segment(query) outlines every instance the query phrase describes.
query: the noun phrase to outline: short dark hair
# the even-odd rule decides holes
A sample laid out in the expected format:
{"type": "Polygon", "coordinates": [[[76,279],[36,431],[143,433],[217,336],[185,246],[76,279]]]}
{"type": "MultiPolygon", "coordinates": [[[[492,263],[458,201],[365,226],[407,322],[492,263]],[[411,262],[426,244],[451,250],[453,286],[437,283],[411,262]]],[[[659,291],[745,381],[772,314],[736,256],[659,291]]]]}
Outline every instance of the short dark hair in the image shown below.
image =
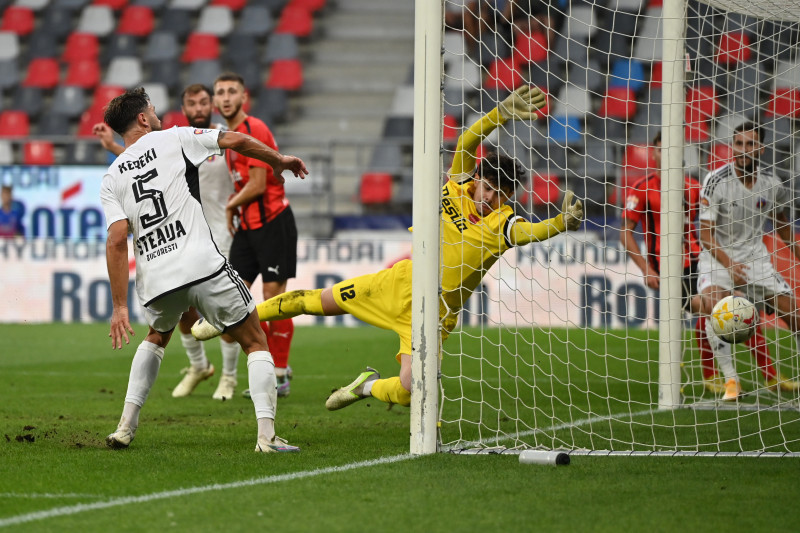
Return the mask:
{"type": "Polygon", "coordinates": [[[657,144],[661,144],[662,138],[661,131],[659,130],[655,135],[652,140],[652,145],[654,146],[657,144]]]}
{"type": "Polygon", "coordinates": [[[757,123],[753,121],[745,121],[745,122],[735,127],[733,133],[734,135],[740,133],[747,131],[756,131],[760,144],[764,142],[764,137],[765,133],[762,127],[757,123]]]}
{"type": "Polygon", "coordinates": [[[200,83],[188,85],[181,93],[180,96],[180,101],[182,104],[186,95],[193,95],[202,92],[206,92],[211,98],[213,95],[213,91],[209,87],[204,84],[200,83]]]}
{"type": "Polygon", "coordinates": [[[509,156],[495,153],[487,153],[480,162],[477,170],[477,174],[498,189],[511,195],[521,186],[526,174],[520,163],[515,159],[509,156]]]}
{"type": "Polygon", "coordinates": [[[136,120],[138,115],[146,111],[150,104],[150,99],[142,86],[136,88],[127,90],[122,94],[112,99],[106,107],[104,113],[104,121],[118,134],[122,135],[130,129],[136,120]]]}
{"type": "Polygon", "coordinates": [[[214,81],[213,86],[215,87],[218,82],[229,81],[234,81],[240,83],[244,88],[245,84],[244,79],[241,75],[231,71],[227,71],[219,75],[214,81]]]}

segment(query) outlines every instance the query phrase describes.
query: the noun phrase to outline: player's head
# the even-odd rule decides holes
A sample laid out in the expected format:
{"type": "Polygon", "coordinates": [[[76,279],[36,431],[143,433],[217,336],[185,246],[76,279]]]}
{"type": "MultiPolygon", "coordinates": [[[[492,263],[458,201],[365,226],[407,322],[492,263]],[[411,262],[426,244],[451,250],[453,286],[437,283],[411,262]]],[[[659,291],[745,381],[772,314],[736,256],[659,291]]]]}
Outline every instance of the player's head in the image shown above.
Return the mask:
{"type": "Polygon", "coordinates": [[[223,117],[227,120],[234,118],[241,111],[242,107],[247,100],[247,95],[244,84],[244,79],[238,74],[231,72],[226,72],[217,77],[213,85],[213,103],[223,117]]]}
{"type": "Polygon", "coordinates": [[[197,83],[190,85],[184,89],[181,95],[181,109],[192,127],[206,129],[210,127],[212,110],[212,91],[206,85],[197,83]]]}
{"type": "Polygon", "coordinates": [[[741,172],[750,173],[756,169],[761,155],[764,151],[763,141],[764,139],[764,130],[757,124],[751,121],[747,121],[734,128],[732,147],[732,152],[734,164],[741,172]]]}
{"type": "Polygon", "coordinates": [[[661,167],[661,147],[662,143],[661,136],[661,131],[658,131],[651,141],[651,150],[653,155],[653,159],[655,164],[655,169],[658,171],[661,167]]]}
{"type": "Polygon", "coordinates": [[[161,123],[156,115],[155,110],[144,88],[138,87],[127,91],[111,100],[104,112],[104,122],[120,135],[124,135],[132,128],[138,126],[146,131],[161,131],[161,123]]]}
{"type": "Polygon", "coordinates": [[[8,206],[11,204],[13,197],[13,190],[11,185],[3,184],[1,189],[0,196],[0,200],[3,206],[8,206]]]}
{"type": "Polygon", "coordinates": [[[522,182],[525,173],[520,164],[513,158],[500,154],[489,153],[481,160],[474,178],[475,186],[472,197],[478,211],[483,216],[487,215],[492,211],[497,209],[510,199],[522,182]]]}

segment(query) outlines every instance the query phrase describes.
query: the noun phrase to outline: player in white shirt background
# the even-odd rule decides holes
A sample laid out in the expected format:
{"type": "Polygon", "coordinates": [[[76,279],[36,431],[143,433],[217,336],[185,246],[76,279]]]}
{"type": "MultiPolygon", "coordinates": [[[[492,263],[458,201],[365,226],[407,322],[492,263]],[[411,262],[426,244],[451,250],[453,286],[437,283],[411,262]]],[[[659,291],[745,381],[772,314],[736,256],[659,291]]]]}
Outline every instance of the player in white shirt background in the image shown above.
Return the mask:
{"type": "MultiPolygon", "coordinates": [[[[204,214],[219,249],[227,258],[233,237],[227,227],[225,204],[235,191],[223,152],[221,156],[212,155],[199,166],[200,197],[204,214]]],[[[203,343],[195,339],[190,332],[191,325],[200,317],[195,308],[191,308],[180,318],[179,327],[181,341],[191,365],[183,370],[184,377],[172,392],[173,397],[184,397],[190,395],[199,383],[214,375],[215,367],[207,358],[203,343]]],[[[211,89],[202,84],[193,84],[186,87],[181,94],[181,110],[192,127],[204,129],[226,129],[222,124],[212,124],[211,119],[213,110],[211,89]]],[[[224,385],[226,380],[236,381],[238,360],[240,348],[238,344],[220,338],[222,358],[222,376],[212,398],[219,400],[228,400],[232,398],[231,388],[224,385]]],[[[124,151],[124,147],[115,142],[112,130],[104,122],[94,126],[93,130],[104,148],[118,156],[124,151]]]]}
{"type": "Polygon", "coordinates": [[[126,448],[134,438],[141,409],[157,376],[164,350],[182,314],[190,306],[196,307],[209,323],[230,333],[247,354],[248,378],[258,426],[256,452],[285,452],[298,450],[275,435],[276,383],[273,361],[267,347],[266,337],[260,327],[251,294],[214,242],[200,204],[198,166],[211,155],[220,155],[223,149],[229,149],[268,163],[279,177],[284,169],[301,178],[308,172],[300,158],[283,155],[245,134],[209,129],[177,128],[161,131],[161,123],[144,90],[137,87],[112,100],[105,110],[104,121],[122,137],[126,148],[110,166],[101,186],[101,198],[108,228],[107,261],[113,306],[110,331],[113,349],[122,348],[134,333],[129,321],[128,306],[128,234],[132,232],[136,267],[136,291],[149,327],[148,334],[139,346],[133,359],[122,415],[116,430],[105,439],[111,448],[126,448]]]}
{"type": "MultiPolygon", "coordinates": [[[[766,301],[790,327],[800,348],[800,316],[794,294],[791,288],[773,266],[770,255],[763,241],[766,219],[771,219],[776,232],[792,252],[795,258],[800,259],[800,248],[795,240],[793,226],[786,214],[792,200],[789,192],[771,171],[759,167],[759,160],[765,150],[763,143],[763,130],[754,122],[745,122],[734,129],[732,146],[733,158],[732,162],[708,174],[704,180],[700,203],[700,240],[703,247],[698,264],[698,291],[703,299],[703,311],[708,315],[715,303],[735,290],[743,293],[761,309],[766,301]]],[[[725,379],[724,400],[736,400],[743,390],[733,364],[731,346],[723,341],[714,332],[708,319],[706,330],[716,359],[725,379]]],[[[771,388],[792,391],[798,390],[800,383],[778,375],[768,379],[766,385],[771,388]]]]}

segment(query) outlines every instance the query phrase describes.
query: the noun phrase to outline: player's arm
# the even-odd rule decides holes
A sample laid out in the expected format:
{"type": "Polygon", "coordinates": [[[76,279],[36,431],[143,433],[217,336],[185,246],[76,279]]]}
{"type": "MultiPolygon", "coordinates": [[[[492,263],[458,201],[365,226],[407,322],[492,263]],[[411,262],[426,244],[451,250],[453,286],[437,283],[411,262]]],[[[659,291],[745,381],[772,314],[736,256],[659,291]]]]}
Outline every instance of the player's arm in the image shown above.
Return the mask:
{"type": "Polygon", "coordinates": [[[129,321],[129,313],[127,305],[128,293],[128,245],[127,241],[128,231],[128,219],[115,221],[109,226],[106,246],[107,266],[109,277],[113,309],[109,336],[112,340],[112,349],[123,348],[123,338],[126,345],[130,343],[128,334],[135,335],[129,321]]]}
{"type": "Polygon", "coordinates": [[[579,199],[573,202],[574,192],[567,190],[562,205],[562,213],[553,218],[541,222],[533,223],[525,221],[517,221],[510,227],[508,236],[511,246],[521,246],[533,242],[543,241],[567,230],[578,230],[584,217],[582,203],[579,199]]]}
{"type": "Polygon", "coordinates": [[[635,238],[634,231],[637,225],[635,221],[627,218],[623,218],[620,234],[620,242],[633,262],[641,271],[645,279],[645,284],[649,287],[655,289],[659,289],[659,277],[648,261],[643,255],[639,246],[635,238]]]}
{"type": "Polygon", "coordinates": [[[497,106],[473,124],[459,137],[453,162],[448,173],[449,178],[459,183],[471,179],[476,167],[476,151],[481,142],[495,129],[509,120],[536,120],[537,116],[535,112],[546,105],[546,96],[538,88],[525,85],[517,89],[497,106]]]}
{"type": "Polygon", "coordinates": [[[243,133],[227,131],[221,131],[218,137],[218,146],[223,149],[230,149],[248,157],[264,162],[272,167],[275,176],[282,184],[284,180],[281,174],[285,170],[289,170],[297,177],[303,179],[308,173],[304,162],[299,158],[282,154],[251,136],[243,133]]]}
{"type": "Polygon", "coordinates": [[[118,156],[124,152],[125,148],[114,141],[113,131],[111,129],[106,123],[98,123],[93,126],[92,132],[99,140],[103,148],[111,152],[116,156],[118,156]]]}
{"type": "Polygon", "coordinates": [[[229,200],[226,204],[226,217],[228,229],[231,235],[235,234],[236,228],[234,222],[234,218],[238,213],[239,207],[246,205],[261,198],[266,190],[267,174],[267,169],[264,167],[255,167],[251,166],[248,170],[249,179],[243,188],[238,192],[230,196],[229,200]]]}
{"type": "Polygon", "coordinates": [[[800,247],[795,239],[793,227],[792,223],[789,221],[784,212],[779,212],[772,217],[776,232],[783,241],[792,251],[796,259],[800,261],[800,247]]]}

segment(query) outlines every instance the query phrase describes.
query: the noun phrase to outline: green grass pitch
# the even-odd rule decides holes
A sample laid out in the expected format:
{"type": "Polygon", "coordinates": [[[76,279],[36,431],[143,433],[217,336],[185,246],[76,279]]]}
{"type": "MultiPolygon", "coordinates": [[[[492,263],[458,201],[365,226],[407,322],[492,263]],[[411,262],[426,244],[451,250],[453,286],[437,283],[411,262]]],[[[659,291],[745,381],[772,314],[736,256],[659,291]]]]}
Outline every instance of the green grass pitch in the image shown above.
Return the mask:
{"type": "MultiPolygon", "coordinates": [[[[252,403],[238,396],[228,403],[211,400],[217,377],[201,384],[191,397],[173,400],[170,394],[187,362],[177,337],[167,349],[160,375],[143,411],[136,439],[128,451],[106,449],[102,440],[116,425],[122,406],[131,358],[146,329],[138,325],[135,341],[122,351],[111,351],[105,325],[0,325],[0,531],[243,531],[258,528],[285,531],[635,531],[713,531],[728,528],[759,531],[789,531],[797,529],[800,459],[709,458],[575,457],[567,467],[520,465],[516,456],[468,456],[444,454],[415,458],[407,456],[409,441],[408,410],[366,400],[333,414],[323,408],[329,390],[347,383],[367,364],[388,376],[396,372],[394,334],[369,328],[296,328],[291,363],[295,372],[291,395],[279,402],[277,432],[303,449],[299,455],[263,456],[254,453],[255,425],[252,403]]],[[[532,427],[551,429],[535,436],[543,444],[604,447],[628,440],[662,442],[670,437],[646,430],[651,421],[687,427],[716,415],[723,421],[731,415],[688,411],[652,415],[617,425],[602,423],[557,428],[560,422],[621,412],[629,399],[648,409],[654,397],[653,341],[641,340],[643,356],[622,357],[614,336],[559,330],[537,334],[534,351],[523,337],[487,329],[483,340],[474,339],[470,330],[447,341],[450,349],[463,344],[465,353],[485,353],[484,361],[460,360],[464,373],[480,377],[455,394],[455,384],[444,382],[467,418],[474,419],[472,399],[485,398],[481,427],[463,428],[466,439],[509,433],[509,421],[516,416],[532,427]],[[531,413],[507,413],[511,389],[534,407],[531,413]],[[612,378],[620,373],[641,379],[636,387],[612,378]],[[513,366],[526,380],[511,380],[506,373],[513,366]]],[[[775,429],[784,441],[796,443],[799,433],[797,412],[760,413],[758,422],[741,417],[735,423],[775,429]]],[[[699,449],[716,438],[725,440],[727,428],[714,437],[708,424],[696,432],[699,449]]],[[[206,344],[210,360],[219,365],[219,343],[212,340],[206,344]]],[[[246,388],[244,356],[240,357],[239,390],[246,388]]]]}

